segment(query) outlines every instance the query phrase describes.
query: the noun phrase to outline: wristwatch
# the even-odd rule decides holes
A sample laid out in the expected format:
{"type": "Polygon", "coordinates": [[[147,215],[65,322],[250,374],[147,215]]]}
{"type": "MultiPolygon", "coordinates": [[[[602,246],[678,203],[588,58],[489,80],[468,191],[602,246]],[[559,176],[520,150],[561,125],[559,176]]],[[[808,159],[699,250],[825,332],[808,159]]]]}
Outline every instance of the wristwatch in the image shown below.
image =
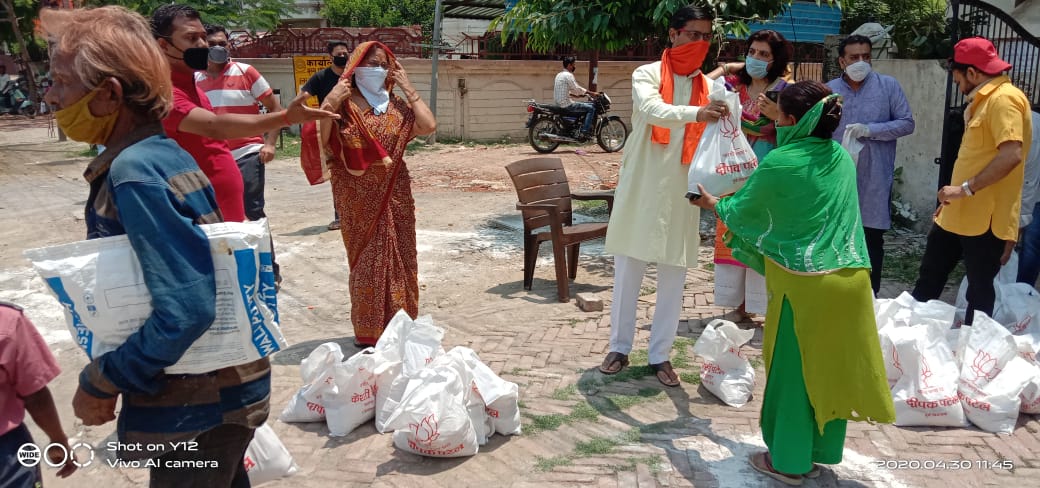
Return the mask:
{"type": "Polygon", "coordinates": [[[966,195],[970,197],[974,195],[974,193],[971,189],[968,181],[964,181],[961,185],[962,190],[966,193],[966,195]]]}

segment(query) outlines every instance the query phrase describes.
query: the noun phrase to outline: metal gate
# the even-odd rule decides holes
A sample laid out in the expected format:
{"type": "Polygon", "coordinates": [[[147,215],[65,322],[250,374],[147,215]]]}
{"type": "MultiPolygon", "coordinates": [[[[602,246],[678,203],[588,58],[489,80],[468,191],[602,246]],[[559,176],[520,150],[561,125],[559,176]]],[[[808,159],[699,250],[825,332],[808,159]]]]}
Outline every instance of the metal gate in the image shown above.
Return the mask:
{"type": "MultiPolygon", "coordinates": [[[[1013,83],[1026,94],[1035,111],[1040,104],[1040,40],[1031,34],[1009,15],[1000,9],[980,0],[951,0],[951,46],[961,39],[976,36],[985,37],[993,42],[1001,58],[1013,65],[1009,75],[1013,83]]],[[[935,161],[939,166],[938,188],[949,184],[964,130],[963,112],[965,105],[964,97],[954,84],[951,71],[948,75],[945,102],[946,107],[940,155],[935,161]]]]}

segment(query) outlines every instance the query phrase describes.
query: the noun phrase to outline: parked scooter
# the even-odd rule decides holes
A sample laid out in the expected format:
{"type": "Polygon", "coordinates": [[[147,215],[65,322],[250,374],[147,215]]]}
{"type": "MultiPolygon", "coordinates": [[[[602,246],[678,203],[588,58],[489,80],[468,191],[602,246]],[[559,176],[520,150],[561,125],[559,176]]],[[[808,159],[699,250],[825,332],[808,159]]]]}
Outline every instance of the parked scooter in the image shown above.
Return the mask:
{"type": "Polygon", "coordinates": [[[32,101],[28,95],[29,91],[25,77],[11,77],[0,89],[0,115],[8,114],[13,115],[26,115],[32,117],[36,115],[37,109],[36,104],[32,101]]]}

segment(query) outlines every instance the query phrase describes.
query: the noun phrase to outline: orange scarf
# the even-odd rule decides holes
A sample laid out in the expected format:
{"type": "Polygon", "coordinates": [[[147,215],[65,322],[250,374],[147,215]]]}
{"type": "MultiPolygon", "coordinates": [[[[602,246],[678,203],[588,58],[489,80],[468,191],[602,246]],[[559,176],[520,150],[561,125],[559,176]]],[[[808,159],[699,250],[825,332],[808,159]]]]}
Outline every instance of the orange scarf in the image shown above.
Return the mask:
{"type": "MultiPolygon", "coordinates": [[[[665,49],[662,55],[660,92],[665,103],[673,105],[674,93],[674,84],[673,75],[689,76],[699,70],[705,58],[710,45],[709,41],[697,41],[687,43],[679,47],[665,49]]],[[[700,122],[692,122],[685,125],[681,162],[685,166],[691,163],[700,139],[706,127],[706,123],[700,122]]],[[[693,79],[693,85],[690,99],[688,105],[702,107],[708,104],[709,85],[703,74],[697,74],[693,79]]],[[[669,144],[671,129],[657,126],[652,126],[652,142],[662,144],[669,144]]]]}

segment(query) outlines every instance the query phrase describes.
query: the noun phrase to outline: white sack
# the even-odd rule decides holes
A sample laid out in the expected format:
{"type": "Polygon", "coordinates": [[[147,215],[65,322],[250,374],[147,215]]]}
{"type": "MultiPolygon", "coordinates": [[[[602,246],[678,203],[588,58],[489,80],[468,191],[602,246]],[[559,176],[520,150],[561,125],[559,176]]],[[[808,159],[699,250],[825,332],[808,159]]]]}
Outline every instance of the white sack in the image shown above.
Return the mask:
{"type": "Polygon", "coordinates": [[[957,392],[958,373],[952,351],[946,341],[945,328],[935,324],[924,324],[910,327],[897,327],[892,330],[891,339],[896,351],[898,367],[903,372],[892,391],[896,415],[895,426],[951,426],[962,427],[967,425],[957,392]]]}
{"type": "Polygon", "coordinates": [[[296,422],[304,423],[309,422],[316,422],[325,420],[325,410],[321,403],[320,398],[315,401],[306,400],[305,393],[306,387],[303,387],[295,394],[290,399],[286,406],[279,417],[280,421],[289,423],[296,422]]]}
{"type": "Polygon", "coordinates": [[[749,401],[754,386],[755,371],[739,349],[754,336],[754,330],[741,330],[733,322],[717,319],[710,322],[693,347],[694,354],[700,356],[703,360],[700,373],[702,385],[725,403],[734,407],[741,407],[749,401]]]}
{"type": "Polygon", "coordinates": [[[1040,368],[1034,364],[1030,374],[1029,380],[1026,384],[1020,396],[1021,405],[1020,406],[1020,412],[1030,414],[1040,414],[1040,368]]]}
{"type": "Polygon", "coordinates": [[[253,438],[245,452],[243,462],[251,485],[255,486],[295,474],[299,470],[291,455],[270,426],[264,424],[256,430],[253,438]]]}
{"type": "Polygon", "coordinates": [[[1036,373],[1036,366],[1015,355],[1006,364],[996,377],[979,390],[962,388],[959,393],[966,416],[971,422],[984,431],[998,433],[1013,433],[1018,417],[1021,405],[1021,395],[1028,383],[1034,380],[1036,373]]]}
{"type": "MultiPolygon", "coordinates": [[[[178,362],[165,370],[166,374],[198,374],[247,363],[268,356],[286,346],[278,322],[274,277],[270,264],[270,242],[266,219],[254,222],[206,224],[200,226],[209,238],[216,279],[216,319],[207,331],[189,348],[178,362]]],[[[63,308],[75,342],[93,359],[114,350],[141,327],[152,313],[151,298],[138,260],[126,235],[96,239],[24,251],[63,308]]]]}
{"type": "MultiPolygon", "coordinates": [[[[1017,279],[1019,257],[1017,251],[1013,251],[1007,263],[1001,267],[993,283],[998,295],[994,310],[994,317],[1000,304],[1000,297],[999,295],[1000,285],[1015,283],[1017,279]]],[[[966,297],[967,287],[967,277],[965,276],[961,281],[955,301],[955,306],[962,314],[967,308],[967,301],[966,297]]]]}
{"type": "MultiPolygon", "coordinates": [[[[702,184],[708,192],[717,196],[733,193],[741,187],[758,165],[758,161],[741,128],[741,107],[738,94],[725,89],[725,81],[720,78],[713,82],[715,86],[708,96],[709,101],[724,101],[729,109],[729,115],[714,122],[708,123],[700,139],[688,172],[688,192],[699,195],[698,184],[702,184]]],[[[681,138],[682,130],[672,132],[681,138]]]]}
{"type": "Polygon", "coordinates": [[[518,397],[519,393],[519,388],[517,384],[502,379],[480,360],[476,352],[468,348],[458,347],[452,350],[458,351],[465,359],[472,372],[476,389],[486,406],[485,410],[490,419],[494,432],[504,435],[519,435],[522,431],[518,397]]]}
{"type": "Polygon", "coordinates": [[[373,419],[375,415],[376,393],[377,388],[373,371],[376,360],[372,348],[367,348],[342,363],[334,365],[332,373],[334,380],[330,387],[320,392],[326,415],[326,422],[331,436],[345,436],[364,423],[373,419]]]}
{"type": "Polygon", "coordinates": [[[991,432],[1008,432],[1009,416],[1014,416],[1010,423],[1012,430],[1020,407],[1019,397],[1026,385],[1032,378],[1030,364],[1019,356],[1018,347],[1007,329],[983,313],[976,311],[965,349],[960,374],[958,391],[965,412],[969,420],[981,429],[991,432]]]}
{"type": "Polygon", "coordinates": [[[394,429],[394,445],[400,449],[420,455],[435,457],[458,457],[474,455],[479,451],[478,438],[464,401],[464,391],[466,387],[455,369],[443,366],[422,370],[409,384],[399,406],[386,421],[385,429],[394,429]]]}

